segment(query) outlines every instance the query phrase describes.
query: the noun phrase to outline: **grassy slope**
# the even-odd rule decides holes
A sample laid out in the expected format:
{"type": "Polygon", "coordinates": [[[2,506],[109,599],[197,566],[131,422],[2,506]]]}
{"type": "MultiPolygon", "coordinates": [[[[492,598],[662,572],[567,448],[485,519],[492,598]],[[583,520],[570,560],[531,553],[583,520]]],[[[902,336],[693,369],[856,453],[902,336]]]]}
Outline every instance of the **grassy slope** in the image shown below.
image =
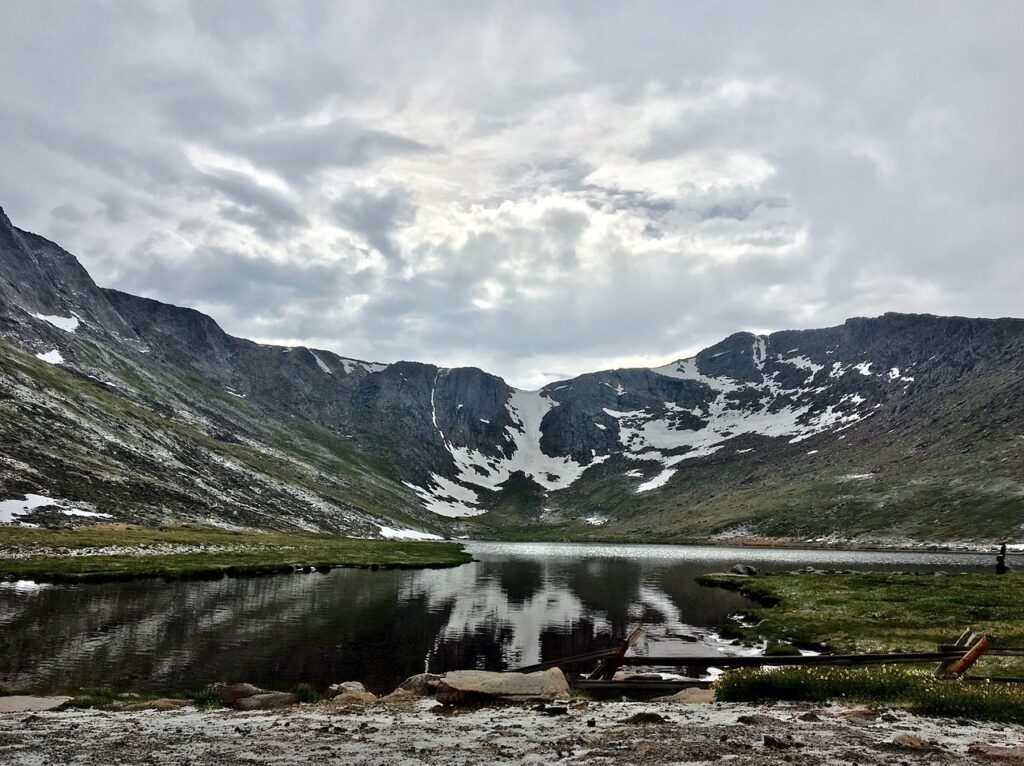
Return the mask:
{"type": "MultiPolygon", "coordinates": [[[[161,415],[63,369],[44,363],[0,340],[0,365],[7,374],[18,376],[56,397],[55,402],[98,430],[111,433],[128,444],[138,444],[142,455],[154,441],[154,434],[177,453],[234,460],[271,481],[307,490],[323,497],[388,518],[400,526],[423,526],[406,512],[414,501],[391,466],[361,451],[347,441],[314,424],[302,422],[274,423],[249,403],[211,388],[210,394],[233,422],[258,427],[274,454],[245,444],[221,441],[199,430],[194,425],[161,415]]],[[[75,473],[107,478],[99,497],[81,497],[88,501],[102,501],[104,491],[127,495],[138,493],[143,504],[158,497],[165,506],[186,501],[190,487],[181,487],[174,477],[126,463],[121,455],[97,450],[91,440],[74,436],[80,428],[37,409],[31,416],[0,400],[0,435],[22,446],[26,463],[50,468],[44,472],[50,481],[59,480],[75,466],[75,473]],[[62,437],[53,455],[45,434],[61,427],[70,431],[70,438],[62,437]]],[[[267,513],[259,525],[289,527],[288,515],[267,513]]],[[[12,496],[26,490],[12,485],[6,491],[12,496]]],[[[87,482],[76,489],[91,489],[98,482],[87,482]]],[[[64,495],[79,499],[75,492],[65,491],[64,495]]],[[[139,379],[150,391],[153,387],[139,379]]]]}
{"type": "Polygon", "coordinates": [[[453,566],[472,560],[459,544],[358,540],[331,535],[235,532],[216,529],[185,527],[159,529],[110,525],[71,530],[57,530],[22,528],[0,528],[0,551],[42,553],[23,559],[0,558],[0,576],[45,581],[67,581],[154,577],[180,578],[229,574],[254,574],[293,570],[297,567],[379,567],[383,568],[453,566]],[[55,549],[109,548],[114,546],[154,551],[145,555],[51,555],[55,549]],[[190,546],[196,550],[178,553],[161,551],[161,546],[190,546]]]}

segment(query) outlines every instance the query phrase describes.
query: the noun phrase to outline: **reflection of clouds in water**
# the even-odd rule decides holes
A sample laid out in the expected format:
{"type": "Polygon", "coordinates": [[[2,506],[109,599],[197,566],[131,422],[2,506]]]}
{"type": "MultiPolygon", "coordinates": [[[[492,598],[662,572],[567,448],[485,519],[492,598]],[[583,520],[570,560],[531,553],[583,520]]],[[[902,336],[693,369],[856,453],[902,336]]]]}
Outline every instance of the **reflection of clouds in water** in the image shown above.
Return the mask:
{"type": "MultiPolygon", "coordinates": [[[[606,562],[595,560],[568,562],[559,560],[538,562],[542,575],[539,582],[531,592],[511,600],[499,574],[502,563],[478,562],[451,570],[436,570],[417,572],[405,584],[399,598],[423,598],[432,612],[447,610],[449,616],[436,637],[435,648],[443,641],[456,641],[482,632],[501,641],[501,658],[510,665],[531,665],[542,661],[542,635],[549,630],[570,634],[576,624],[585,618],[596,633],[611,634],[615,627],[606,610],[588,608],[583,601],[566,583],[572,580],[567,570],[576,567],[592,578],[607,576],[606,562]]],[[[626,608],[632,622],[658,625],[658,633],[693,632],[697,629],[682,622],[679,609],[665,592],[650,584],[642,584],[636,592],[636,600],[626,608]]]]}

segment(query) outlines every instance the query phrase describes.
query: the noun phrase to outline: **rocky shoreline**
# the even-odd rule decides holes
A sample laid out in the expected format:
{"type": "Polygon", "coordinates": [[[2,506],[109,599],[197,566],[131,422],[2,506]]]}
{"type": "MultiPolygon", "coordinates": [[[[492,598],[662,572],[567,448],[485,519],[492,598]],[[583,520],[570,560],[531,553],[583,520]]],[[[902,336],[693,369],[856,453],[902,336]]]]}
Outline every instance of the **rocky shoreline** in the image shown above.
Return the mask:
{"type": "Polygon", "coordinates": [[[1024,727],[924,718],[901,712],[878,713],[862,707],[660,702],[637,703],[570,700],[557,714],[531,703],[460,707],[409,694],[368,702],[327,702],[297,705],[274,711],[203,710],[189,707],[166,711],[129,711],[67,710],[0,714],[0,762],[36,766],[55,763],[188,764],[240,763],[278,765],[301,763],[360,765],[421,764],[618,764],[721,763],[762,765],[789,762],[799,764],[1024,764],[1024,727]]]}

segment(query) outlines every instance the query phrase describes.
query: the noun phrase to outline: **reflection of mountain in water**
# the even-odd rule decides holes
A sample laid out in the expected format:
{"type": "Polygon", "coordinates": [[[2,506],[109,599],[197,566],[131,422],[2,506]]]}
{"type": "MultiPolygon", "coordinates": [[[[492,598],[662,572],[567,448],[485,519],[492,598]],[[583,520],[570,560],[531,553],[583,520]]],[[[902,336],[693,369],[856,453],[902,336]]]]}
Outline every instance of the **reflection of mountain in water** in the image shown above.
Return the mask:
{"type": "Polygon", "coordinates": [[[378,691],[388,690],[412,673],[465,667],[504,668],[606,646],[640,622],[672,632],[690,632],[690,626],[714,626],[743,602],[734,594],[701,589],[692,580],[707,566],[625,559],[522,558],[490,556],[456,569],[407,571],[334,570],[330,574],[169,583],[146,581],[37,588],[0,587],[0,684],[43,687],[104,686],[143,690],[170,690],[200,687],[214,681],[243,680],[273,688],[287,688],[300,681],[322,685],[357,678],[378,691]]]}

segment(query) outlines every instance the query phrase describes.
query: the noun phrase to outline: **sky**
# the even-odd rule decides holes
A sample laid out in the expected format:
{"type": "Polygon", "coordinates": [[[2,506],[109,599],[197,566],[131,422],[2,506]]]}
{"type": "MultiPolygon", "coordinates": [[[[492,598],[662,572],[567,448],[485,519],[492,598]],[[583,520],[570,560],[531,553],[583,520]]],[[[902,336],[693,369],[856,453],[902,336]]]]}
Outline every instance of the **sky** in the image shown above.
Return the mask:
{"type": "Polygon", "coordinates": [[[820,327],[890,311],[987,316],[1024,316],[1024,101],[1023,4],[1019,2],[568,2],[141,2],[0,1],[0,204],[17,226],[44,235],[77,255],[99,284],[203,310],[233,334],[269,343],[326,348],[353,358],[481,367],[524,389],[598,369],[661,364],[693,353],[734,332],[820,327]]]}

